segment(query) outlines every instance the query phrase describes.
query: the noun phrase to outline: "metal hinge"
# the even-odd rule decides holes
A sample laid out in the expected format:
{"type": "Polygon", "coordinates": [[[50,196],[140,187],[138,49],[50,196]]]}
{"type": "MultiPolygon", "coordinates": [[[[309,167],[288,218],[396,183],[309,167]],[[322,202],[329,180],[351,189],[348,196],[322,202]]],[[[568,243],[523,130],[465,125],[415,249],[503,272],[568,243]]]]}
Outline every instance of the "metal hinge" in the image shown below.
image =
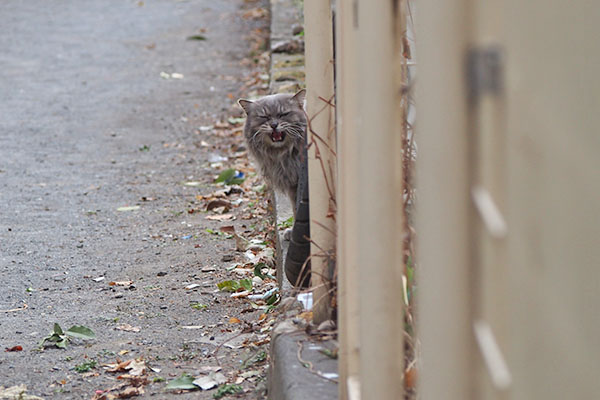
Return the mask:
{"type": "Polygon", "coordinates": [[[499,95],[503,87],[503,67],[503,53],[500,45],[491,45],[484,47],[476,47],[469,50],[467,60],[467,80],[469,96],[472,103],[486,94],[495,95],[499,95]]]}

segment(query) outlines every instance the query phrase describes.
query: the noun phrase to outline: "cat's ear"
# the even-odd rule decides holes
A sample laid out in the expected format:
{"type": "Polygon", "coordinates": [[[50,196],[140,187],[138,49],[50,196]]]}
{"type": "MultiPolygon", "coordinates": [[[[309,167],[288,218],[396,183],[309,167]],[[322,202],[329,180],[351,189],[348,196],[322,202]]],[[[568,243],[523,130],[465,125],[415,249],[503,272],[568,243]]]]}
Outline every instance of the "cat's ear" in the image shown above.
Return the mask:
{"type": "Polygon", "coordinates": [[[238,103],[242,108],[245,112],[247,114],[248,114],[253,102],[248,100],[243,99],[239,99],[238,102],[238,103]]]}
{"type": "Polygon", "coordinates": [[[292,100],[296,102],[299,106],[301,108],[303,108],[306,94],[306,90],[304,89],[302,89],[296,93],[292,98],[292,100]]]}

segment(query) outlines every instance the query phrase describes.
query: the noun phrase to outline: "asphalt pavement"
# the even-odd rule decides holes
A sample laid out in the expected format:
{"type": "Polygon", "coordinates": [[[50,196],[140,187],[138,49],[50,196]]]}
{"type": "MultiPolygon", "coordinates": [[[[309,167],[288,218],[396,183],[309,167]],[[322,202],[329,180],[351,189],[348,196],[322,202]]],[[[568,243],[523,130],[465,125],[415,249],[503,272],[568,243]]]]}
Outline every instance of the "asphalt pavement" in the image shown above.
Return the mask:
{"type": "Polygon", "coordinates": [[[212,278],[203,278],[210,290],[192,292],[182,290],[185,284],[200,279],[196,275],[203,266],[221,264],[222,253],[230,250],[231,243],[199,238],[192,246],[189,238],[205,229],[204,217],[188,214],[200,189],[187,187],[181,182],[211,180],[211,174],[203,169],[210,155],[202,146],[198,128],[215,122],[227,115],[246,69],[239,64],[249,51],[245,36],[258,22],[241,18],[243,0],[136,1],[132,0],[26,0],[3,0],[0,6],[0,261],[0,386],[28,385],[28,392],[46,398],[87,398],[120,382],[98,367],[82,374],[73,368],[93,359],[99,363],[142,357],[155,369],[145,390],[162,398],[211,398],[211,393],[172,395],[164,392],[164,382],[202,365],[199,357],[215,350],[194,331],[179,326],[213,326],[209,336],[224,332],[215,326],[232,313],[226,300],[214,302],[212,278]],[[37,350],[39,341],[51,332],[54,322],[65,328],[80,324],[95,330],[96,340],[75,339],[66,349],[37,350]],[[201,315],[188,305],[194,302],[210,304],[209,310],[201,315]],[[202,35],[207,40],[186,40],[193,35],[202,35]],[[21,345],[23,351],[3,351],[21,345]],[[128,325],[141,331],[122,329],[128,325]]]}

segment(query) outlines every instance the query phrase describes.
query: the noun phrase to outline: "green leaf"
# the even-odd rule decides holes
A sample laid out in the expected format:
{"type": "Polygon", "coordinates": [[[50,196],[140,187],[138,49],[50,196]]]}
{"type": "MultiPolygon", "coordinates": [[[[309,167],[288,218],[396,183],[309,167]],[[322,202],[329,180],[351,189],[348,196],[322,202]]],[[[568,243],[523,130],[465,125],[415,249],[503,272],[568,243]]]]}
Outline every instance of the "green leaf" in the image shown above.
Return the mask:
{"type": "Polygon", "coordinates": [[[243,183],[245,179],[246,178],[234,178],[225,183],[227,183],[229,185],[239,185],[243,183]]]}
{"type": "Polygon", "coordinates": [[[230,181],[235,177],[236,173],[235,169],[227,169],[220,173],[220,174],[215,181],[215,183],[219,183],[222,182],[226,183],[230,181]]]}
{"type": "Polygon", "coordinates": [[[243,279],[239,281],[239,285],[246,290],[250,291],[251,289],[252,291],[253,284],[252,279],[243,279]]]}
{"type": "Polygon", "coordinates": [[[260,277],[258,278],[265,279],[266,277],[266,275],[262,273],[262,267],[263,269],[266,265],[263,263],[257,263],[254,268],[254,275],[260,277]]]}
{"type": "Polygon", "coordinates": [[[59,335],[55,333],[52,334],[44,339],[45,341],[54,342],[58,342],[64,339],[64,335],[59,335]]]}
{"type": "Polygon", "coordinates": [[[199,303],[197,302],[193,302],[190,304],[190,308],[191,307],[198,310],[203,310],[207,308],[208,306],[209,305],[199,303]]]}
{"type": "Polygon", "coordinates": [[[237,172],[235,169],[229,169],[222,171],[215,181],[215,183],[218,183],[222,182],[227,185],[240,184],[244,182],[245,178],[236,178],[237,172]]]}
{"type": "Polygon", "coordinates": [[[238,125],[244,123],[245,119],[246,118],[240,117],[236,118],[234,117],[230,117],[229,119],[228,117],[228,122],[232,125],[238,125]]]}
{"type": "Polygon", "coordinates": [[[205,36],[201,35],[197,34],[199,35],[194,35],[187,37],[187,40],[190,40],[203,41],[207,40],[205,36]]]}
{"type": "Polygon", "coordinates": [[[166,387],[167,390],[194,390],[199,388],[192,383],[195,379],[194,377],[186,374],[183,374],[182,376],[168,383],[166,387]]]}
{"type": "Polygon", "coordinates": [[[267,268],[267,265],[266,267],[265,263],[260,262],[256,264],[254,268],[254,275],[259,277],[264,280],[264,279],[268,278],[272,279],[276,279],[275,277],[267,273],[268,274],[263,274],[262,271],[263,268],[267,268]]]}
{"type": "Polygon", "coordinates": [[[274,294],[270,296],[270,297],[266,299],[266,304],[269,305],[273,305],[278,302],[279,298],[279,294],[278,293],[274,293],[274,294]]]}
{"type": "Polygon", "coordinates": [[[329,358],[336,359],[338,358],[338,349],[332,350],[325,348],[323,348],[319,350],[319,352],[329,357],[329,358]]]}
{"type": "Polygon", "coordinates": [[[281,228],[289,228],[293,227],[294,223],[294,218],[295,217],[291,216],[289,218],[282,222],[277,225],[281,228]]]}
{"type": "Polygon", "coordinates": [[[217,283],[217,287],[221,290],[230,292],[234,292],[238,290],[240,286],[239,282],[231,280],[228,280],[217,283]]]}
{"type": "Polygon", "coordinates": [[[89,371],[97,366],[97,361],[93,360],[90,360],[90,361],[82,363],[82,364],[75,365],[74,370],[79,373],[84,373],[89,371]]]}
{"type": "Polygon", "coordinates": [[[241,385],[233,384],[224,384],[219,387],[216,392],[213,396],[214,399],[220,399],[226,395],[231,394],[235,394],[240,393],[243,391],[243,387],[241,385]]]}
{"type": "Polygon", "coordinates": [[[54,323],[53,331],[55,335],[64,335],[64,333],[62,329],[58,323],[54,323]]]}
{"type": "Polygon", "coordinates": [[[57,341],[55,345],[59,348],[65,349],[67,346],[68,341],[67,338],[61,338],[61,340],[57,341]]]}
{"type": "Polygon", "coordinates": [[[75,325],[77,326],[73,326],[66,331],[65,334],[70,336],[73,337],[84,339],[92,339],[96,337],[94,332],[89,328],[81,325],[75,325]]]}

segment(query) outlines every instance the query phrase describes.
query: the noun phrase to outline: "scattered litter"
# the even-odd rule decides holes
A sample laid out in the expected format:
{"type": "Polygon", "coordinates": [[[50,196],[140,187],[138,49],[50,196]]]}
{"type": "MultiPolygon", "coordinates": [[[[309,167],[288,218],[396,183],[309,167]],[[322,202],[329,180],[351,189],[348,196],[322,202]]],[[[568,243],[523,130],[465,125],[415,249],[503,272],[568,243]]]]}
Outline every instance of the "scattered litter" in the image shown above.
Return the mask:
{"type": "Polygon", "coordinates": [[[184,185],[187,186],[196,187],[202,185],[202,183],[197,181],[188,181],[190,182],[185,182],[184,185]]]}
{"type": "Polygon", "coordinates": [[[190,284],[186,286],[185,287],[186,290],[191,290],[199,287],[202,285],[195,283],[191,284],[190,284]]]}
{"type": "Polygon", "coordinates": [[[195,377],[185,374],[182,375],[182,376],[168,383],[165,389],[170,390],[194,390],[198,388],[194,383],[195,377]]]}
{"type": "Polygon", "coordinates": [[[18,345],[8,348],[9,347],[5,348],[6,353],[7,352],[18,352],[23,350],[22,346],[18,345]]]}
{"type": "Polygon", "coordinates": [[[172,73],[170,74],[163,71],[160,73],[160,77],[167,80],[172,79],[183,79],[184,77],[184,75],[180,73],[172,73]]]}
{"type": "Polygon", "coordinates": [[[218,372],[214,372],[206,376],[199,377],[194,380],[193,384],[199,387],[203,390],[209,390],[214,388],[221,384],[227,383],[227,378],[222,373],[218,372]]]}
{"type": "Polygon", "coordinates": [[[129,280],[127,281],[113,281],[109,282],[109,286],[129,286],[133,284],[133,281],[129,280]]]}
{"type": "Polygon", "coordinates": [[[116,327],[117,331],[118,330],[129,332],[140,332],[141,330],[141,328],[139,327],[135,327],[129,324],[123,324],[116,327]]]}
{"type": "Polygon", "coordinates": [[[305,310],[311,310],[313,305],[313,296],[312,292],[307,292],[309,293],[299,293],[297,296],[297,300],[303,304],[305,310]]]}
{"type": "Polygon", "coordinates": [[[280,290],[276,287],[272,289],[263,294],[249,295],[248,298],[252,300],[265,300],[269,298],[279,291],[277,290],[280,290]]]}
{"type": "Polygon", "coordinates": [[[100,282],[104,280],[106,278],[104,277],[99,277],[91,279],[95,282],[100,282]]]}
{"type": "Polygon", "coordinates": [[[185,240],[190,239],[194,236],[192,235],[185,235],[187,236],[183,236],[179,239],[185,240]]]}
{"type": "Polygon", "coordinates": [[[218,366],[201,366],[199,369],[199,371],[203,373],[218,372],[222,370],[222,367],[218,366]]]}
{"type": "Polygon", "coordinates": [[[11,309],[4,310],[0,310],[0,312],[4,313],[8,313],[20,311],[26,310],[28,307],[28,305],[24,303],[23,306],[23,307],[11,309]]]}
{"type": "Polygon", "coordinates": [[[43,400],[43,398],[36,396],[27,394],[27,386],[23,384],[18,385],[6,388],[4,386],[0,386],[0,399],[31,400],[43,400]]]}
{"type": "Polygon", "coordinates": [[[121,212],[132,211],[140,209],[140,206],[136,205],[137,206],[126,206],[117,208],[117,211],[121,212]]]}
{"type": "Polygon", "coordinates": [[[214,153],[212,155],[211,153],[208,159],[208,160],[210,163],[223,162],[227,161],[229,157],[225,157],[214,153]]]}

